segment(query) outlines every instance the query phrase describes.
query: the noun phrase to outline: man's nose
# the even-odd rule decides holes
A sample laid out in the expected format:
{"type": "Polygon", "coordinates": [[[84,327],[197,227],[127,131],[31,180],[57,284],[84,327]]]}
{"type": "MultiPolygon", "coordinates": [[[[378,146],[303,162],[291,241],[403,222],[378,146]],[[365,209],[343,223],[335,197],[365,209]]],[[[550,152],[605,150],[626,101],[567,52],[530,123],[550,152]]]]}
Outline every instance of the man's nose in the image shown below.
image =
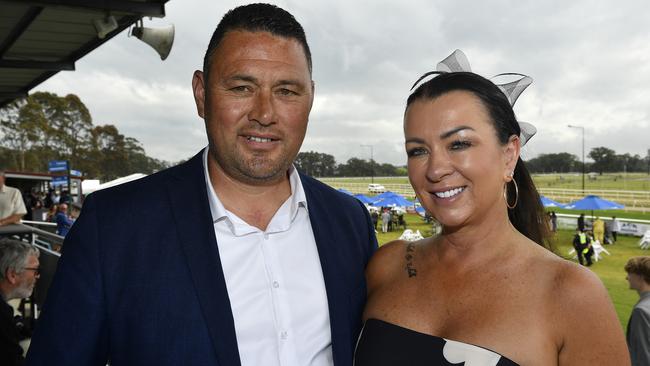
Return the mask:
{"type": "Polygon", "coordinates": [[[254,98],[252,107],[249,113],[249,120],[255,121],[262,125],[266,126],[274,123],[274,111],[273,100],[271,91],[267,90],[260,90],[254,98]]]}

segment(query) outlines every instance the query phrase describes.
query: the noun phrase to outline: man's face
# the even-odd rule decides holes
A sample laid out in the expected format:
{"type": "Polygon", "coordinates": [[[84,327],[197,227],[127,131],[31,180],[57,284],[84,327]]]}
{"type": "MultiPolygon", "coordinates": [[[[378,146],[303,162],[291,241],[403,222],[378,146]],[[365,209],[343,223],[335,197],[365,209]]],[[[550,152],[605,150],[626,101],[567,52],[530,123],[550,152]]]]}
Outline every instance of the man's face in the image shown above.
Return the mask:
{"type": "Polygon", "coordinates": [[[275,36],[267,32],[229,31],[224,37],[212,56],[208,81],[200,71],[195,72],[193,85],[198,114],[205,120],[210,149],[209,159],[227,175],[237,181],[254,185],[268,185],[284,179],[287,170],[297,155],[305,135],[309,114],[313,101],[313,86],[305,54],[299,42],[293,39],[275,36]]]}
{"type": "Polygon", "coordinates": [[[37,280],[40,276],[37,270],[35,270],[39,268],[39,261],[37,257],[33,254],[29,256],[25,266],[17,276],[17,280],[16,287],[13,298],[25,298],[30,297],[32,293],[37,280]]]}

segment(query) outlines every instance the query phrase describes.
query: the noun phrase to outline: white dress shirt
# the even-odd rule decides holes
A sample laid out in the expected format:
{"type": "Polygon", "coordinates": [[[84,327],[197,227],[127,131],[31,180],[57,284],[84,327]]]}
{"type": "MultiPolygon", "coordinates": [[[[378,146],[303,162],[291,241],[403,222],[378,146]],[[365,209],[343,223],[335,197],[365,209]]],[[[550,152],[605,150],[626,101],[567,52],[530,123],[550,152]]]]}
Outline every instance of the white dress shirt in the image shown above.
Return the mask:
{"type": "Polygon", "coordinates": [[[328,304],[323,275],[308,212],[306,197],[298,174],[293,166],[290,170],[291,195],[276,212],[265,231],[250,225],[230,211],[226,210],[215,193],[207,170],[207,157],[208,149],[206,146],[203,156],[205,178],[218,248],[232,310],[239,352],[242,366],[333,365],[328,304]]]}

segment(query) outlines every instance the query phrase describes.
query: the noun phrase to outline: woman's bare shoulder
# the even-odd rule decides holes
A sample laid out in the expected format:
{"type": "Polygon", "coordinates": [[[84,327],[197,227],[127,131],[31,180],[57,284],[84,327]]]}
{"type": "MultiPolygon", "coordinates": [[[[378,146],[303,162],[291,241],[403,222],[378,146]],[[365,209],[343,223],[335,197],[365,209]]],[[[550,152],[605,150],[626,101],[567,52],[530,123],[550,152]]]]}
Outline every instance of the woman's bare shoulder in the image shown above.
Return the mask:
{"type": "Polygon", "coordinates": [[[550,263],[551,294],[548,305],[551,311],[550,315],[553,320],[558,347],[560,351],[560,365],[571,365],[579,363],[593,365],[628,364],[624,335],[616,314],[615,308],[603,283],[594,272],[587,268],[559,257],[550,263]],[[586,355],[584,350],[592,347],[594,351],[586,355]]]}
{"type": "Polygon", "coordinates": [[[417,254],[416,248],[422,244],[418,242],[412,242],[401,240],[396,240],[383,245],[379,248],[372,257],[366,269],[366,275],[369,293],[379,286],[390,283],[393,279],[397,279],[409,275],[409,263],[413,262],[417,254]]]}

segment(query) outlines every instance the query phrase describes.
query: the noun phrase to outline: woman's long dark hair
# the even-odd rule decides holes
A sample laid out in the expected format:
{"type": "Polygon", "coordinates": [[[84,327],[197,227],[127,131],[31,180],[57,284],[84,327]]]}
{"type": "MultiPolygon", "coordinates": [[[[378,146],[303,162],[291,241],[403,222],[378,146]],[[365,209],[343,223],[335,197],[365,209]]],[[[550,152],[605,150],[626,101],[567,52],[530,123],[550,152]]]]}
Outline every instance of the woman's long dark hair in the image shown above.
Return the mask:
{"type": "MultiPolygon", "coordinates": [[[[420,86],[408,97],[406,109],[416,100],[431,100],[449,92],[458,90],[470,92],[480,100],[488,112],[500,143],[505,145],[512,135],[519,136],[521,131],[513,110],[506,96],[495,84],[479,75],[469,72],[441,73],[420,86]]],[[[549,228],[539,194],[523,161],[519,157],[514,172],[514,178],[518,184],[519,196],[516,208],[508,210],[508,215],[511,222],[516,229],[530,239],[540,245],[552,250],[551,244],[549,240],[549,228]]],[[[514,197],[515,193],[514,184],[508,183],[507,188],[508,197],[514,197]]],[[[510,203],[513,203],[514,199],[510,199],[510,203]]]]}

